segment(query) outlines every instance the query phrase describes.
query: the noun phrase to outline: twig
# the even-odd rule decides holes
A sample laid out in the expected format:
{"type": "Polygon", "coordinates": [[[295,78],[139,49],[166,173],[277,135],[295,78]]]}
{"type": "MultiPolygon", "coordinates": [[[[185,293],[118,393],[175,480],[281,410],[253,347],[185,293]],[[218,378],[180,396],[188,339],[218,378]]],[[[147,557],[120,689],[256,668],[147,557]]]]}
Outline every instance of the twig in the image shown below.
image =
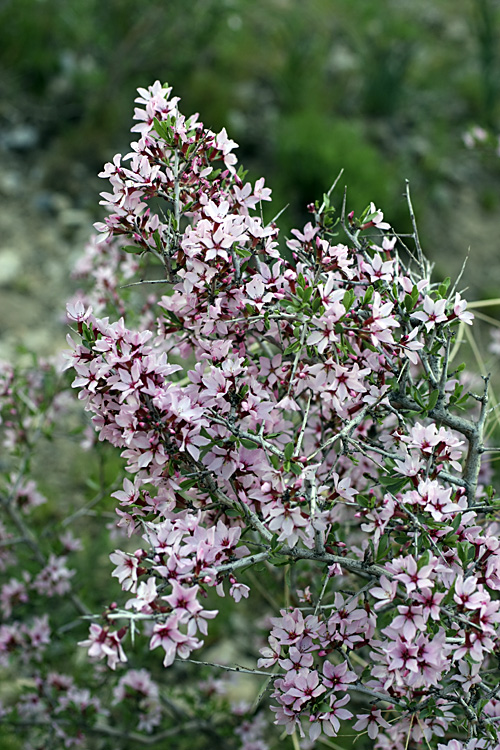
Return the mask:
{"type": "MultiPolygon", "coordinates": [[[[256,675],[260,675],[268,677],[270,676],[269,672],[265,672],[261,670],[254,669],[237,666],[231,666],[208,662],[195,660],[189,658],[185,659],[176,658],[175,661],[180,662],[187,662],[203,666],[209,666],[209,667],[222,669],[226,671],[249,674],[256,675]]],[[[286,676],[286,673],[277,673],[271,676],[274,679],[286,676]]]]}
{"type": "Polygon", "coordinates": [[[312,391],[310,391],[307,404],[304,413],[302,423],[295,448],[293,453],[293,457],[297,457],[300,456],[301,448],[309,416],[310,409],[313,396],[312,391]]]}
{"type": "MultiPolygon", "coordinates": [[[[42,551],[34,534],[25,522],[12,503],[2,495],[0,495],[0,503],[21,535],[25,540],[27,545],[31,548],[35,559],[42,567],[46,567],[48,561],[42,551]]],[[[87,607],[76,595],[71,593],[68,597],[77,610],[81,615],[87,615],[91,612],[87,607]]]]}
{"type": "MultiPolygon", "coordinates": [[[[327,192],[325,196],[325,197],[329,199],[331,194],[335,188],[339,181],[344,171],[343,167],[339,173],[337,177],[327,192]]],[[[318,216],[321,216],[325,208],[326,204],[325,200],[324,199],[318,212],[318,216]]]]}
{"type": "Polygon", "coordinates": [[[413,237],[417,251],[418,260],[421,270],[423,278],[429,280],[430,276],[430,270],[429,263],[423,254],[420,242],[415,216],[410,193],[409,180],[406,180],[406,195],[409,213],[413,229],[413,237]]]}
{"type": "Polygon", "coordinates": [[[226,563],[216,567],[215,570],[218,573],[235,570],[244,567],[257,564],[258,563],[267,560],[271,554],[271,550],[259,553],[238,559],[232,562],[226,563]]]}

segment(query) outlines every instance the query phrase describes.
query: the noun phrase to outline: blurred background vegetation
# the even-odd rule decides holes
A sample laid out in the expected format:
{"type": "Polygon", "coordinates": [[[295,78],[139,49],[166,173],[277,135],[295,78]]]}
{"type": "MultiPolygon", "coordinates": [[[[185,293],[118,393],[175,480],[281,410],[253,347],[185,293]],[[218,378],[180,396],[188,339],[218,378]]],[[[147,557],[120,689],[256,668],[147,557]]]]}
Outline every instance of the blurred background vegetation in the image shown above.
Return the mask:
{"type": "MultiPolygon", "coordinates": [[[[59,236],[48,236],[33,261],[41,271],[23,281],[13,270],[16,261],[0,256],[0,281],[14,279],[24,303],[11,299],[14,315],[22,318],[28,290],[36,297],[41,273],[64,287],[68,267],[58,255],[58,245],[67,243],[74,256],[93,220],[100,219],[96,195],[105,186],[95,177],[103,163],[119,151],[127,153],[135,89],[159,79],[172,84],[186,114],[197,111],[205,124],[215,130],[225,126],[240,146],[239,158],[255,178],[263,174],[274,191],[276,210],[289,203],[284,219],[285,230],[306,220],[305,205],[323,194],[343,166],[349,207],[359,213],[371,199],[384,210],[393,225],[404,231],[408,226],[403,180],[410,179],[424,245],[441,276],[457,273],[470,245],[471,253],[466,279],[476,295],[498,296],[500,265],[498,249],[500,162],[493,149],[484,153],[465,149],[462,135],[470,125],[480,125],[495,133],[500,129],[500,1],[492,0],[306,0],[122,0],[0,0],[0,156],[4,165],[0,186],[9,220],[0,221],[12,255],[24,231],[33,252],[33,235],[59,224],[59,236]],[[13,207],[26,218],[16,235],[13,207]],[[57,271],[50,267],[50,258],[58,258],[57,271]]],[[[12,315],[4,302],[0,317],[12,315]]]]}
{"type": "MultiPolygon", "coordinates": [[[[44,355],[65,347],[62,310],[75,285],[69,276],[95,222],[102,217],[97,194],[107,186],[95,176],[116,152],[128,153],[135,90],[158,79],[171,83],[185,113],[199,112],[201,120],[215,131],[224,127],[240,145],[239,158],[254,179],[264,175],[275,196],[274,213],[290,203],[281,223],[285,231],[308,220],[305,205],[321,196],[344,167],[342,182],[348,185],[348,207],[359,214],[372,199],[401,233],[409,229],[404,187],[410,181],[424,249],[436,264],[436,276],[457,275],[470,247],[470,257],[463,281],[469,299],[500,297],[500,160],[494,146],[467,150],[462,136],[472,125],[481,126],[493,134],[500,132],[500,0],[214,0],[0,0],[0,357],[10,357],[30,348],[44,355]]],[[[56,435],[33,467],[48,498],[71,496],[76,510],[96,494],[105,497],[110,518],[115,516],[108,491],[118,472],[117,458],[103,446],[90,457],[64,435],[56,435]]],[[[84,518],[88,536],[101,545],[102,579],[109,577],[108,551],[91,519],[84,518]]],[[[57,524],[68,509],[52,501],[49,511],[57,524]]],[[[96,566],[94,557],[83,562],[90,572],[96,566]]],[[[244,620],[231,623],[238,632],[244,630],[244,620]]],[[[21,747],[12,736],[10,747],[21,747]]]]}

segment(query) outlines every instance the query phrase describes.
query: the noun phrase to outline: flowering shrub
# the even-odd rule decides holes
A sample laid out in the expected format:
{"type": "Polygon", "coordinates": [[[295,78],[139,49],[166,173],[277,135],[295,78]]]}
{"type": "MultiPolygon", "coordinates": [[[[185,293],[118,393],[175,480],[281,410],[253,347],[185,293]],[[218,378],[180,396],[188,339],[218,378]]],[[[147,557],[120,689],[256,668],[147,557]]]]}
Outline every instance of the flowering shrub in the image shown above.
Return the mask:
{"type": "MultiPolygon", "coordinates": [[[[157,83],[140,91],[133,130],[140,137],[126,157],[116,156],[101,174],[112,185],[101,201],[109,211],[76,272],[94,280],[90,294],[82,293],[67,306],[74,330],[67,364],[74,372],[73,386],[90,414],[98,439],[118,448],[125,463],[122,486],[111,494],[117,503],[119,549],[109,550],[113,576],[125,594],[96,618],[73,592],[72,606],[92,620],[87,637],[79,641],[95,664],[94,690],[74,684],[71,676],[39,670],[35,691],[5,711],[13,725],[31,717],[67,746],[84,742],[88,733],[119,737],[117,705],[135,700],[134,742],[161,740],[178,731],[207,732],[229,747],[262,750],[289,734],[295,747],[306,748],[340,734],[366,735],[376,748],[496,748],[500,701],[498,695],[500,545],[495,514],[499,506],[481,471],[488,406],[488,378],[478,394],[467,392],[450,357],[458,326],[473,323],[457,288],[430,282],[430,267],[421,250],[408,191],[407,198],[414,231],[409,249],[372,203],[360,217],[346,213],[346,197],[339,221],[330,202],[332,190],[309,208],[311,220],[281,243],[276,219],[266,223],[261,206],[272,198],[263,181],[246,182],[225,129],[217,135],[181,113],[170,89],[157,83]],[[197,719],[169,699],[165,710],[160,689],[181,660],[201,664],[196,655],[210,635],[227,596],[246,614],[248,630],[268,629],[258,657],[244,667],[229,663],[222,668],[255,676],[254,703],[225,702],[224,730],[211,719],[221,686],[214,681],[197,687],[214,701],[197,719]],[[255,621],[245,599],[267,594],[268,611],[264,623],[255,621]],[[112,697],[98,698],[102,684],[112,685],[112,697]]],[[[66,595],[74,580],[65,554],[43,556],[20,513],[20,491],[36,506],[36,491],[15,479],[2,502],[8,520],[37,552],[40,570],[34,578],[14,579],[2,587],[1,598],[8,621],[0,633],[0,654],[40,660],[50,640],[50,618],[46,614],[28,626],[16,623],[13,605],[36,593],[40,598],[66,595]]],[[[30,425],[12,425],[5,421],[7,438],[14,446],[30,425]]],[[[12,411],[12,376],[4,375],[3,404],[12,411]]]]}

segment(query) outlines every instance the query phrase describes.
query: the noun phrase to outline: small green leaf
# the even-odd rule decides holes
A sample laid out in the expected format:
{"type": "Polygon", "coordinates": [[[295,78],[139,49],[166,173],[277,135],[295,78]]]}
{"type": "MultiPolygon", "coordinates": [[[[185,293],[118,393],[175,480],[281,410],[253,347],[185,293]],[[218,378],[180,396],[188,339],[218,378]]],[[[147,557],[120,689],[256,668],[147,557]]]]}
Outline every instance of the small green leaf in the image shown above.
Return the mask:
{"type": "Polygon", "coordinates": [[[426,405],[420,393],[417,388],[413,388],[412,390],[412,394],[413,398],[418,405],[423,409],[426,410],[426,405]]]}
{"type": "MultiPolygon", "coordinates": [[[[160,254],[163,254],[164,249],[161,240],[160,235],[158,230],[154,230],[153,236],[156,246],[157,249],[160,254]]],[[[173,216],[172,219],[174,221],[173,216]]]]}
{"type": "Polygon", "coordinates": [[[466,541],[462,541],[457,544],[457,552],[460,559],[464,567],[473,560],[475,555],[475,551],[474,546],[470,543],[466,541]]]}
{"type": "Polygon", "coordinates": [[[382,476],[380,480],[383,487],[389,492],[393,494],[397,493],[404,488],[408,481],[408,477],[403,477],[399,475],[387,474],[382,476]]]}
{"type": "Polygon", "coordinates": [[[436,406],[439,396],[439,390],[437,389],[433,391],[432,391],[429,397],[428,406],[427,404],[428,411],[431,411],[436,406]]]}
{"type": "Polygon", "coordinates": [[[377,551],[375,558],[375,562],[381,562],[387,554],[390,548],[390,539],[389,534],[385,534],[381,536],[378,544],[377,551]]]}
{"type": "Polygon", "coordinates": [[[240,442],[246,449],[253,450],[258,448],[259,446],[257,443],[245,438],[240,438],[240,442]]]}
{"type": "Polygon", "coordinates": [[[447,277],[440,285],[438,288],[438,294],[440,298],[444,298],[446,295],[451,281],[450,277],[447,277]]]}
{"type": "Polygon", "coordinates": [[[349,311],[354,301],[355,297],[354,292],[352,289],[348,289],[345,293],[343,299],[343,304],[347,312],[349,311]]]}
{"type": "Polygon", "coordinates": [[[198,480],[195,478],[191,479],[188,479],[181,482],[179,486],[180,486],[181,490],[186,490],[190,489],[197,484],[198,480]]]}
{"type": "Polygon", "coordinates": [[[457,513],[452,522],[451,525],[453,532],[457,532],[458,528],[460,525],[462,519],[461,518],[461,513],[457,513]]]}
{"type": "Polygon", "coordinates": [[[270,546],[272,550],[276,550],[280,545],[280,543],[278,541],[278,534],[274,533],[270,542],[270,546]]]}
{"type": "Polygon", "coordinates": [[[279,457],[275,454],[271,454],[269,458],[270,461],[273,466],[274,469],[279,469],[280,463],[279,457]]]}
{"type": "Polygon", "coordinates": [[[363,301],[363,305],[366,305],[371,302],[371,300],[373,296],[374,290],[374,288],[371,284],[367,289],[365,293],[363,301]]]}
{"type": "Polygon", "coordinates": [[[417,563],[418,570],[420,570],[425,566],[429,564],[430,560],[431,554],[429,549],[428,549],[420,555],[420,556],[417,563]]]}
{"type": "Polygon", "coordinates": [[[358,494],[356,498],[356,502],[363,507],[369,508],[369,509],[373,508],[374,502],[374,498],[371,496],[366,496],[359,494],[358,494]]]}
{"type": "Polygon", "coordinates": [[[309,286],[311,287],[307,287],[304,291],[303,298],[304,302],[308,303],[310,299],[313,291],[313,287],[309,286]]]}
{"type": "Polygon", "coordinates": [[[295,341],[287,347],[284,353],[285,355],[297,352],[301,347],[300,341],[295,341]]]}
{"type": "Polygon", "coordinates": [[[456,547],[457,541],[458,543],[458,538],[456,534],[448,534],[445,538],[441,540],[441,543],[446,546],[452,548],[456,547]]]}

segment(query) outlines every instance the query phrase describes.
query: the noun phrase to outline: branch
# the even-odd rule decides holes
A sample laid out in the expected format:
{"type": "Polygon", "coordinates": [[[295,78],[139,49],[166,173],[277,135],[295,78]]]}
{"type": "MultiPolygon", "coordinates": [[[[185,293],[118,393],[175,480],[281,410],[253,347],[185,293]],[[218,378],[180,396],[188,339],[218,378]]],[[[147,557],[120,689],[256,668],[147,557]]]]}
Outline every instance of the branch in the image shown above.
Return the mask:
{"type": "Polygon", "coordinates": [[[430,264],[423,254],[421,246],[413,207],[410,194],[409,180],[406,180],[406,195],[409,213],[413,229],[413,237],[417,251],[418,262],[420,266],[422,274],[422,278],[429,280],[430,278],[430,264]]]}
{"type": "Polygon", "coordinates": [[[295,560],[310,560],[331,565],[336,564],[364,577],[373,576],[377,578],[383,575],[392,580],[392,575],[381,566],[369,564],[354,558],[343,557],[326,552],[318,553],[317,551],[300,548],[292,548],[285,546],[275,551],[275,554],[289,557],[295,560]]]}
{"type": "Polygon", "coordinates": [[[366,405],[359,411],[357,415],[347,422],[341,430],[335,435],[330,438],[312,453],[308,456],[308,460],[312,460],[316,455],[332,445],[338,440],[342,441],[351,435],[355,428],[364,420],[370,409],[376,406],[377,401],[374,405],[366,405]]]}
{"type": "Polygon", "coordinates": [[[279,677],[285,677],[287,673],[280,673],[270,674],[269,672],[265,672],[261,670],[251,669],[238,666],[233,667],[216,663],[195,660],[187,658],[188,659],[181,659],[179,658],[174,661],[181,662],[187,662],[199,665],[222,669],[227,671],[234,672],[271,677],[275,679],[279,677]]]}
{"type": "Polygon", "coordinates": [[[311,404],[312,399],[313,395],[310,390],[307,404],[305,409],[303,418],[302,423],[295,448],[293,454],[294,459],[300,455],[301,447],[307,425],[311,404]]]}
{"type": "Polygon", "coordinates": [[[212,413],[210,416],[212,420],[215,424],[219,424],[226,427],[235,437],[251,440],[264,449],[276,455],[284,461],[284,453],[267,440],[261,435],[256,435],[241,429],[235,425],[231,425],[229,421],[224,418],[212,413]]]}
{"type": "Polygon", "coordinates": [[[271,554],[270,549],[269,551],[258,553],[238,559],[233,562],[226,563],[216,567],[215,570],[218,573],[235,570],[267,560],[271,554]]]}
{"type": "MultiPolygon", "coordinates": [[[[46,567],[48,561],[42,551],[34,534],[25,522],[17,510],[9,500],[0,494],[0,503],[23,538],[32,551],[35,559],[42,567],[46,567]]],[[[67,596],[79,613],[83,615],[89,615],[90,611],[87,607],[76,595],[71,593],[67,596]]]]}

